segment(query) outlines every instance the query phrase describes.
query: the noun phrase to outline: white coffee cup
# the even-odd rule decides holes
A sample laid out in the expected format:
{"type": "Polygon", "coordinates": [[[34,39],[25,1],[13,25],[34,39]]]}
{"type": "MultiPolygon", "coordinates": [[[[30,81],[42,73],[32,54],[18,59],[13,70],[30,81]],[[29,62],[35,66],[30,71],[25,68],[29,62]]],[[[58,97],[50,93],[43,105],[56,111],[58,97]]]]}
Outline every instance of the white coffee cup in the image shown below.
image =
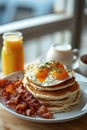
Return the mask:
{"type": "Polygon", "coordinates": [[[52,44],[47,53],[47,60],[50,61],[54,60],[55,61],[59,61],[65,65],[65,66],[69,67],[73,64],[74,64],[77,59],[78,59],[79,55],[79,50],[77,49],[72,49],[72,46],[69,44],[52,44]]]}
{"type": "Polygon", "coordinates": [[[79,70],[83,75],[87,76],[87,54],[83,54],[85,55],[81,55],[79,59],[79,70]]]}

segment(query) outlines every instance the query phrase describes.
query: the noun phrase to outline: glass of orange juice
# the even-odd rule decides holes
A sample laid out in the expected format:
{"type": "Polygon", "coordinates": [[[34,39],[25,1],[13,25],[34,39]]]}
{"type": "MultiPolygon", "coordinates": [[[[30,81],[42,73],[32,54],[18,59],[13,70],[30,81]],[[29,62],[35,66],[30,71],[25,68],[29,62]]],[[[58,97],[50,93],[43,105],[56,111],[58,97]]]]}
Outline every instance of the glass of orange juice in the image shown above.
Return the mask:
{"type": "Polygon", "coordinates": [[[23,42],[23,37],[21,32],[7,32],[9,33],[4,33],[3,36],[3,40],[2,55],[2,70],[4,74],[8,74],[19,70],[23,70],[24,68],[24,57],[23,42]]]}

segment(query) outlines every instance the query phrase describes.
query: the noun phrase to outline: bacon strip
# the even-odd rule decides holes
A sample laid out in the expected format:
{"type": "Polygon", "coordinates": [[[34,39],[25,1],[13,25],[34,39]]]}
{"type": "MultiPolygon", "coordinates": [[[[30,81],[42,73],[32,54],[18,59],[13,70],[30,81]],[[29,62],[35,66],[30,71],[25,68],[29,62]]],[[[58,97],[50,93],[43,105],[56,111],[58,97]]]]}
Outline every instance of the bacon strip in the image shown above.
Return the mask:
{"type": "Polygon", "coordinates": [[[47,118],[48,119],[52,118],[53,114],[52,116],[52,113],[49,113],[46,106],[43,105],[35,98],[33,96],[23,85],[21,81],[17,80],[16,81],[0,80],[1,95],[2,97],[6,97],[7,101],[6,99],[6,105],[10,107],[13,106],[15,106],[15,111],[20,114],[28,116],[35,116],[37,115],[43,118],[47,118]]]}

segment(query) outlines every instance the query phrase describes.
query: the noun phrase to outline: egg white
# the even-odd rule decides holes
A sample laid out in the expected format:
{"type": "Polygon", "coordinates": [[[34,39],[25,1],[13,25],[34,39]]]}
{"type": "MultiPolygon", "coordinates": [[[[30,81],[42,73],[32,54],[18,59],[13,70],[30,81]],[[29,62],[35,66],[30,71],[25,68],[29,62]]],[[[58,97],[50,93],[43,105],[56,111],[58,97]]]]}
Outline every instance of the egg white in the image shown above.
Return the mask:
{"type": "Polygon", "coordinates": [[[65,81],[66,80],[73,77],[74,75],[73,71],[67,70],[67,71],[69,75],[69,77],[65,79],[61,80],[58,80],[54,78],[50,72],[49,72],[47,77],[43,82],[39,82],[35,76],[33,69],[34,70],[34,69],[35,68],[31,69],[30,70],[26,72],[25,77],[29,77],[27,78],[33,81],[33,82],[39,85],[44,86],[49,86],[53,85],[58,84],[65,81]]]}

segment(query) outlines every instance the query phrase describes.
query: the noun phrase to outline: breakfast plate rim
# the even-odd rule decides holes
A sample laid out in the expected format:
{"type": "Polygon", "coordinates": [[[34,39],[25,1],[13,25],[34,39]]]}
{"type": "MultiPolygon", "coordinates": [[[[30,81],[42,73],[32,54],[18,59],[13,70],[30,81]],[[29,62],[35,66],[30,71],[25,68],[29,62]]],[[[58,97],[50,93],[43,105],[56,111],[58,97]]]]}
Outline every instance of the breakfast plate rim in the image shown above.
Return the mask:
{"type": "MultiPolygon", "coordinates": [[[[0,105],[3,109],[15,116],[21,118],[25,120],[33,121],[33,122],[48,123],[53,123],[64,122],[76,119],[86,114],[87,114],[87,88],[86,84],[80,84],[81,89],[82,93],[82,98],[83,102],[79,103],[81,104],[74,107],[73,108],[72,110],[68,112],[64,112],[56,114],[55,113],[52,119],[46,119],[38,117],[32,117],[26,116],[19,114],[14,111],[10,109],[5,105],[1,102],[0,105]]],[[[14,73],[13,73],[9,75],[5,76],[5,78],[9,79],[18,77],[19,75],[22,76],[23,76],[23,71],[19,71],[14,73]]],[[[82,76],[84,78],[86,78],[78,73],[75,73],[77,77],[82,76]]]]}

